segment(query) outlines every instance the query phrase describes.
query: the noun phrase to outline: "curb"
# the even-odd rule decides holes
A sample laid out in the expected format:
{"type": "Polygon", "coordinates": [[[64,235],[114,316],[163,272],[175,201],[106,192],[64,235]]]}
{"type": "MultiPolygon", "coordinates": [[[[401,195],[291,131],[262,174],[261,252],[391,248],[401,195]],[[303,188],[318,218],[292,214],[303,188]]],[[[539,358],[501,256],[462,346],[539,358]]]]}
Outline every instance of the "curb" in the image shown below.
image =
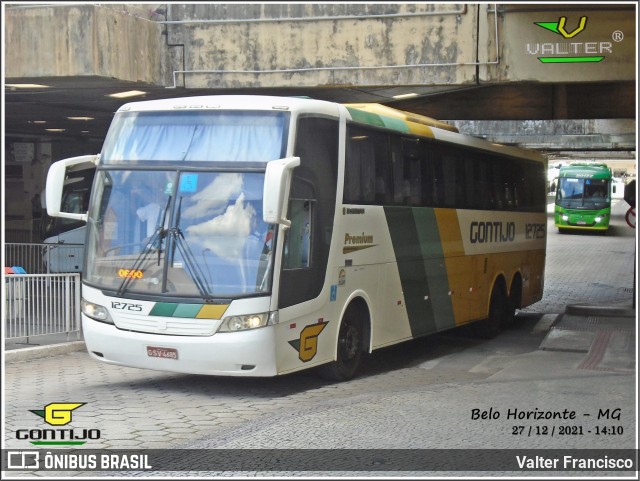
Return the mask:
{"type": "Polygon", "coordinates": [[[594,306],[577,304],[575,305],[567,305],[565,312],[567,314],[587,316],[600,316],[623,317],[636,317],[636,311],[633,307],[613,306],[594,306]]]}
{"type": "Polygon", "coordinates": [[[39,346],[27,348],[4,351],[5,363],[18,362],[55,356],[68,353],[86,350],[86,346],[84,341],[75,341],[73,342],[69,342],[44,346],[39,346]]]}

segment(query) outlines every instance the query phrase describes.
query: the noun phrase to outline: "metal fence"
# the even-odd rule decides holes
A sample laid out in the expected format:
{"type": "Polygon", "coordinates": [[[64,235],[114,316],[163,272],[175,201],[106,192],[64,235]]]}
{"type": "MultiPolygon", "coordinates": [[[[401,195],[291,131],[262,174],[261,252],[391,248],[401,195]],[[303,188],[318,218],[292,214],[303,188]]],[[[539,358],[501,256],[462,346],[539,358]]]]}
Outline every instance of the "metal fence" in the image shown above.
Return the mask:
{"type": "Polygon", "coordinates": [[[5,301],[4,312],[5,323],[4,330],[6,339],[21,339],[27,342],[35,336],[66,335],[66,340],[71,340],[73,335],[79,340],[81,333],[80,296],[80,273],[68,273],[66,274],[10,274],[4,276],[5,301]]]}
{"type": "Polygon", "coordinates": [[[82,267],[84,245],[80,244],[55,244],[33,243],[5,243],[5,266],[9,267],[18,266],[22,267],[28,274],[80,272],[82,267]]]}

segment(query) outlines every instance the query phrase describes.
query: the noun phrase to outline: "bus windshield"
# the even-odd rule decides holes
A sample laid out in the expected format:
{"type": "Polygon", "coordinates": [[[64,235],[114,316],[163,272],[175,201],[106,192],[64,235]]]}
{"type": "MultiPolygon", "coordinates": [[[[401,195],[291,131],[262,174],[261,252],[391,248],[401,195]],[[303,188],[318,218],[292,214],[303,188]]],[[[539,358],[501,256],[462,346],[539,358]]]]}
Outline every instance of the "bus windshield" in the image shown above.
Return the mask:
{"type": "Polygon", "coordinates": [[[268,293],[271,287],[271,250],[274,235],[271,226],[262,221],[262,207],[264,172],[232,172],[149,170],[99,170],[88,222],[90,231],[87,244],[86,282],[99,288],[116,291],[121,295],[127,293],[202,298],[230,298],[268,293]]]}
{"type": "Polygon", "coordinates": [[[595,179],[583,178],[561,177],[559,180],[556,203],[566,208],[603,209],[610,201],[610,188],[608,179],[595,179]]]}
{"type": "Polygon", "coordinates": [[[115,116],[106,138],[101,156],[101,164],[125,164],[154,161],[169,162],[266,162],[284,157],[284,150],[286,146],[286,130],[288,123],[289,112],[216,111],[187,111],[119,112],[115,116]]]}

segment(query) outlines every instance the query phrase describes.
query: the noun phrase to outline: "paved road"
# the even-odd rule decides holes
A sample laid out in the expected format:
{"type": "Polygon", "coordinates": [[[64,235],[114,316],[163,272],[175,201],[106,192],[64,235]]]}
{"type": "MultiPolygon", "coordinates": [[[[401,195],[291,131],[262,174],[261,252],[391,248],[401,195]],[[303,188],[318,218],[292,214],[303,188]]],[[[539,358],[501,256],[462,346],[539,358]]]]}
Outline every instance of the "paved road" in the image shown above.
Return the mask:
{"type": "Polygon", "coordinates": [[[629,302],[632,296],[635,255],[635,230],[628,227],[624,219],[628,204],[621,200],[613,204],[611,226],[606,235],[574,233],[560,234],[553,224],[553,217],[549,214],[548,221],[547,258],[546,262],[544,295],[541,301],[526,308],[523,312],[563,313],[567,304],[607,304],[623,302],[629,302]]]}
{"type": "MultiPolygon", "coordinates": [[[[431,336],[373,353],[359,378],[347,383],[327,384],[310,371],[273,379],[238,379],[164,373],[112,366],[93,362],[84,351],[5,364],[4,444],[7,448],[30,449],[28,441],[16,439],[17,430],[45,427],[41,419],[33,412],[52,402],[86,402],[73,413],[73,430],[99,429],[99,439],[90,440],[86,447],[116,449],[145,448],[237,449],[242,448],[421,448],[636,448],[635,349],[635,318],[628,316],[609,320],[591,316],[567,316],[567,323],[582,322],[581,326],[568,329],[572,342],[548,338],[553,324],[563,320],[567,304],[592,304],[630,306],[632,294],[635,235],[618,215],[624,206],[618,205],[612,231],[606,236],[557,234],[550,221],[545,294],[542,300],[519,313],[516,325],[488,342],[475,339],[462,330],[431,336]],[[570,424],[582,428],[582,435],[552,436],[543,432],[545,428],[557,430],[562,423],[522,422],[507,419],[508,410],[577,411],[579,418],[570,424]],[[595,435],[599,410],[620,408],[619,435],[595,435]],[[500,411],[500,419],[472,419],[473,411],[500,411]],[[595,323],[587,341],[581,327],[590,319],[595,323]],[[512,434],[520,425],[525,432],[542,427],[539,435],[512,434]],[[603,332],[611,335],[598,344],[603,332]]],[[[59,471],[50,476],[83,476],[89,473],[59,471]]],[[[303,465],[282,475],[303,475],[303,465]]],[[[193,472],[173,472],[172,476],[193,476],[193,472]]],[[[207,472],[211,476],[231,473],[207,472]]]]}

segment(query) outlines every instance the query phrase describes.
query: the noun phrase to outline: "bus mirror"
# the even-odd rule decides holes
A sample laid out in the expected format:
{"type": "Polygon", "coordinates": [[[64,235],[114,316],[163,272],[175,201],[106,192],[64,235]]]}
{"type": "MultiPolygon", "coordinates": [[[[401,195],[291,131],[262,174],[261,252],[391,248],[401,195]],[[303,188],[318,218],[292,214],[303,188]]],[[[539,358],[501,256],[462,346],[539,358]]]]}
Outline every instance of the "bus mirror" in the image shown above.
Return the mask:
{"type": "Polygon", "coordinates": [[[61,206],[64,183],[67,173],[67,171],[71,171],[89,167],[93,167],[97,163],[98,155],[85,155],[61,160],[54,163],[50,167],[47,175],[45,196],[48,216],[66,218],[87,222],[87,213],[73,213],[61,212],[61,206]]]}
{"type": "Polygon", "coordinates": [[[273,224],[279,224],[289,227],[291,223],[285,218],[286,214],[287,199],[289,194],[293,169],[300,164],[300,157],[291,157],[289,158],[281,159],[268,162],[265,175],[264,183],[263,206],[263,220],[268,223],[273,224]]]}

